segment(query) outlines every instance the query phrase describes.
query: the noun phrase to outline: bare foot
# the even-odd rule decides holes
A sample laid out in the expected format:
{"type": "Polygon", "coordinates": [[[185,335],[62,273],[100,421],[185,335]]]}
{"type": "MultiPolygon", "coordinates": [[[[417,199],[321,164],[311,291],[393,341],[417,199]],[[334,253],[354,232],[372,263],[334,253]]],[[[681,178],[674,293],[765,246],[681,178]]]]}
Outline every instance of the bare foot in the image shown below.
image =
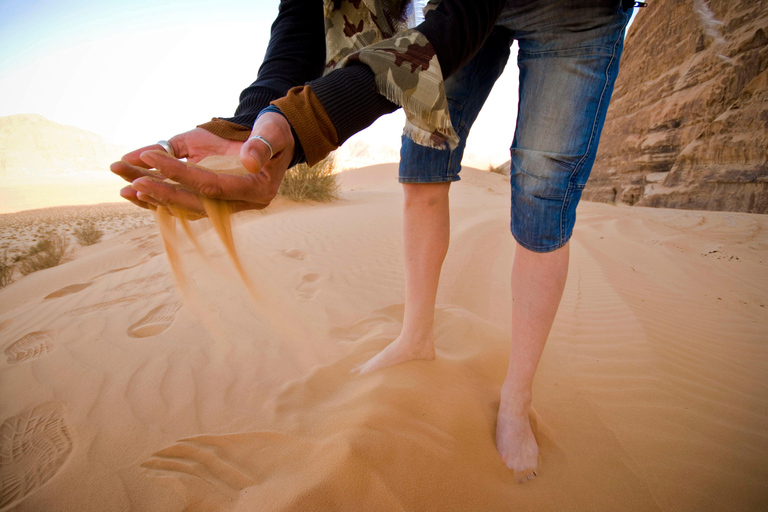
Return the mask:
{"type": "Polygon", "coordinates": [[[515,479],[518,484],[531,480],[537,475],[538,463],[538,446],[531,428],[528,413],[528,407],[505,406],[502,402],[497,418],[496,437],[497,449],[507,467],[513,471],[515,479]]]}
{"type": "Polygon", "coordinates": [[[405,341],[405,338],[401,335],[375,356],[365,363],[353,369],[352,373],[364,374],[412,360],[433,360],[435,356],[434,342],[431,338],[426,342],[422,340],[417,341],[405,341]]]}

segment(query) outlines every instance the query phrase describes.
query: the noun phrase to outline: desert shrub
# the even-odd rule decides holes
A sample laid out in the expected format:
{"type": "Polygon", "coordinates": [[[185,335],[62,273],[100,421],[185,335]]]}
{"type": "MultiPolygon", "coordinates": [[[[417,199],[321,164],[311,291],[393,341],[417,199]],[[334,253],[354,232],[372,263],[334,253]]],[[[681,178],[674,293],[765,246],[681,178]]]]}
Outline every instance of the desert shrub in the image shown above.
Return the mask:
{"type": "Polygon", "coordinates": [[[0,256],[0,288],[5,287],[13,281],[13,276],[15,272],[15,264],[12,259],[8,258],[7,254],[8,250],[6,247],[0,256]]]}
{"type": "Polygon", "coordinates": [[[69,241],[66,236],[56,233],[52,233],[35,245],[30,247],[25,255],[20,256],[18,261],[19,269],[24,276],[36,271],[56,266],[66,261],[71,254],[69,241]]]}
{"type": "Polygon", "coordinates": [[[81,224],[78,221],[79,227],[78,227],[72,231],[79,244],[83,246],[88,246],[99,242],[103,235],[103,231],[97,228],[92,221],[86,221],[81,224]]]}
{"type": "Polygon", "coordinates": [[[288,170],[280,187],[278,194],[296,201],[312,200],[316,201],[327,202],[338,198],[339,186],[336,173],[334,175],[335,163],[333,156],[329,156],[311,168],[305,164],[300,164],[288,170]]]}
{"type": "Polygon", "coordinates": [[[488,171],[494,173],[500,174],[506,176],[507,174],[505,170],[503,165],[497,166],[489,165],[488,171]]]}

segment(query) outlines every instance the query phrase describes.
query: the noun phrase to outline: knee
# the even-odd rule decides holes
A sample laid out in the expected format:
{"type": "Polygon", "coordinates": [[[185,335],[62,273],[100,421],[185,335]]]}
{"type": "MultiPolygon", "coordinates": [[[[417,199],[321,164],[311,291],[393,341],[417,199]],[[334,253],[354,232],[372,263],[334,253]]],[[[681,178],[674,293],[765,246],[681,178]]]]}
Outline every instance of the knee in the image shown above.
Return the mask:
{"type": "Polygon", "coordinates": [[[511,155],[511,181],[514,187],[525,190],[529,194],[537,197],[548,198],[563,198],[569,189],[576,188],[583,188],[590,170],[583,165],[584,159],[584,154],[567,154],[516,148],[512,148],[511,155]]]}
{"type": "Polygon", "coordinates": [[[405,208],[434,208],[447,203],[450,184],[450,182],[444,183],[407,183],[403,184],[405,203],[405,208]]]}
{"type": "Polygon", "coordinates": [[[583,155],[571,155],[520,149],[515,149],[512,156],[512,171],[510,179],[511,191],[511,230],[518,244],[533,252],[551,252],[563,247],[571,237],[576,216],[576,208],[589,173],[583,165],[583,155]]]}

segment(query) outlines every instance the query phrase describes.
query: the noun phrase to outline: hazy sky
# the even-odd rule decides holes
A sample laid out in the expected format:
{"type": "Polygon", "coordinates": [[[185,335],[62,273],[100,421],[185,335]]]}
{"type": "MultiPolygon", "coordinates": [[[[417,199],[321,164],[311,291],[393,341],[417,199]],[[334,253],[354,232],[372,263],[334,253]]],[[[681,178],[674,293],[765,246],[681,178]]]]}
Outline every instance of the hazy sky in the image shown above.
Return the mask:
{"type": "MultiPolygon", "coordinates": [[[[108,0],[0,0],[0,116],[21,113],[38,113],[54,121],[92,131],[132,149],[185,131],[215,116],[228,116],[234,112],[240,91],[254,80],[269,38],[269,28],[277,12],[278,0],[177,0],[173,1],[125,0],[119,2],[108,0]]],[[[499,164],[507,159],[516,116],[517,70],[511,58],[510,64],[494,90],[470,137],[467,160],[476,165],[499,164]]],[[[404,117],[400,112],[383,118],[357,137],[398,148],[404,117]]]]}
{"type": "Polygon", "coordinates": [[[239,0],[193,1],[115,1],[93,0],[63,1],[33,0],[23,2],[0,0],[0,116],[15,113],[38,113],[52,120],[90,130],[123,144],[133,146],[173,136],[215,116],[230,115],[236,106],[239,92],[254,79],[268,40],[270,22],[277,12],[272,2],[239,0]]]}

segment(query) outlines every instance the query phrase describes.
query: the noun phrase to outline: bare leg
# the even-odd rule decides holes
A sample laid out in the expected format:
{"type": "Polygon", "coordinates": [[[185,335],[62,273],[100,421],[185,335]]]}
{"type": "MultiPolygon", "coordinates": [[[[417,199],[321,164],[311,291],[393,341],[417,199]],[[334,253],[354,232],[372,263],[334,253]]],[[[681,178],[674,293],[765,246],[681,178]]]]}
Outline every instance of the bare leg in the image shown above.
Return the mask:
{"type": "Polygon", "coordinates": [[[512,340],[508,374],[502,387],[499,413],[497,418],[496,439],[497,448],[505,464],[513,470],[518,484],[534,478],[536,474],[538,461],[538,447],[530,426],[529,415],[531,404],[533,379],[561,299],[567,276],[569,256],[569,245],[548,253],[537,253],[528,250],[517,244],[512,274],[512,340]]]}
{"type": "Polygon", "coordinates": [[[435,359],[433,328],[435,303],[441,268],[448,249],[450,234],[449,205],[448,196],[450,183],[434,183],[430,184],[403,184],[405,200],[403,225],[404,229],[405,277],[405,308],[403,326],[400,336],[373,358],[355,370],[363,374],[414,359],[435,359]]]}

